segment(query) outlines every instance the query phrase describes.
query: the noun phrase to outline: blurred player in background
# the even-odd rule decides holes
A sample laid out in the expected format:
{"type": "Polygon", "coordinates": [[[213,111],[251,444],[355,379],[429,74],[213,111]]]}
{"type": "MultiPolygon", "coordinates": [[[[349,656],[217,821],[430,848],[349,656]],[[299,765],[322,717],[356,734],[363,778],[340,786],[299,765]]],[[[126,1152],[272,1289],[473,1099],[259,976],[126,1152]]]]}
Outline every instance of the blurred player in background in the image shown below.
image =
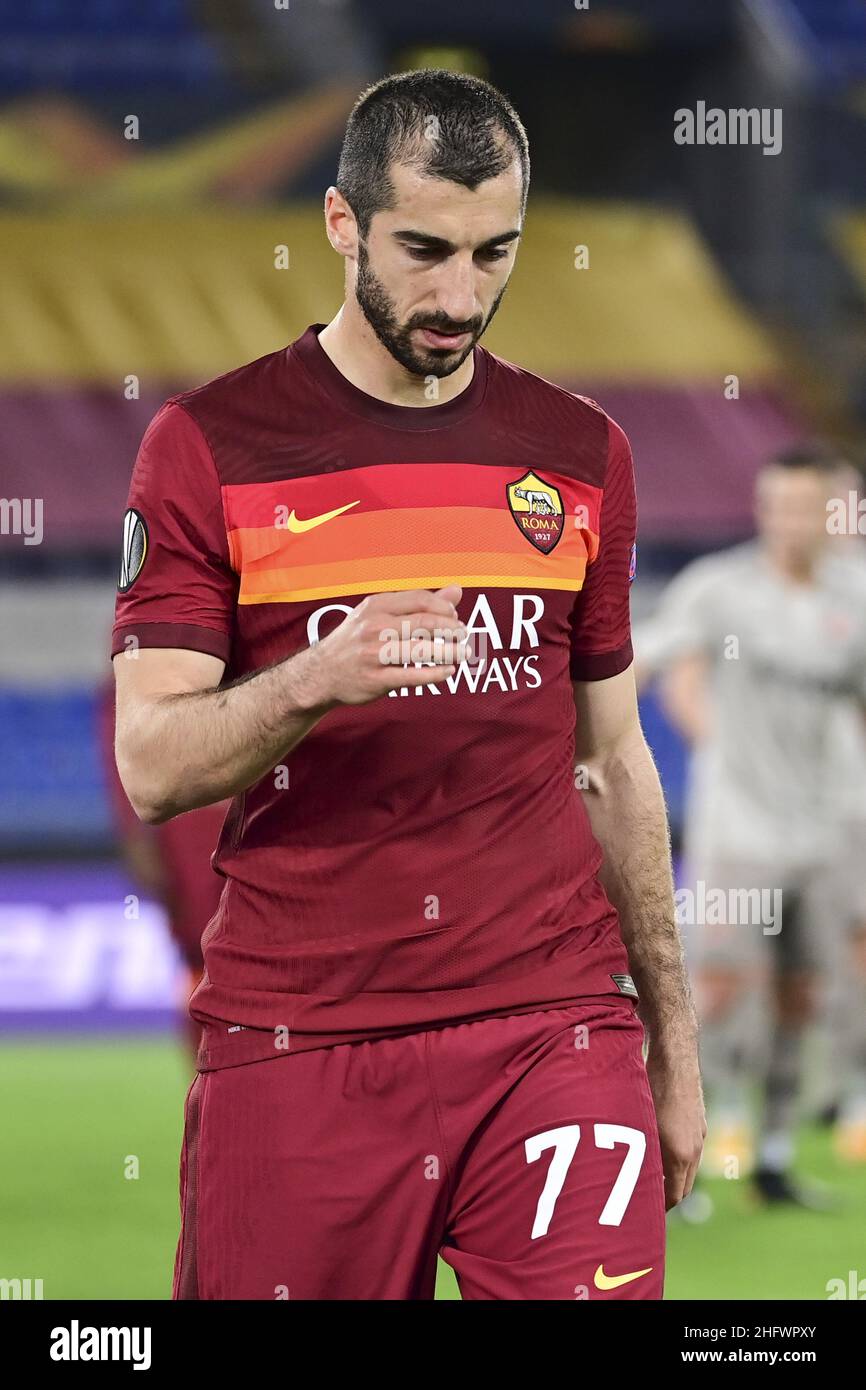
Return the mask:
{"type": "Polygon", "coordinates": [[[748,1087],[756,1077],[762,1090],[754,1186],[763,1199],[822,1206],[823,1195],[794,1180],[791,1170],[804,1032],[816,1013],[823,984],[839,978],[849,947],[852,878],[849,782],[840,733],[846,720],[849,740],[864,738],[862,713],[866,700],[866,569],[828,533],[828,504],[838,479],[838,460],[815,448],[787,452],[761,470],[756,485],[757,540],[697,560],[682,571],[665,591],[654,619],[638,634],[637,653],[642,680],[659,672],[662,699],[670,719],[694,748],[685,838],[686,880],[694,889],[721,890],[724,904],[692,922],[691,961],[697,974],[704,1074],[711,1108],[708,1161],[749,1163],[748,1087]],[[755,1035],[760,999],[769,1000],[767,1037],[755,1035]]]}
{"type": "Polygon", "coordinates": [[[124,790],[117,769],[114,750],[115,724],[114,681],[103,689],[98,708],[100,738],[118,844],[125,863],[137,887],[164,907],[171,936],[180,952],[187,973],[183,994],[183,1017],[188,1046],[195,1058],[200,1040],[200,1026],[189,1015],[186,1005],[189,997],[201,980],[203,965],[201,935],[218,907],[223,881],[210,864],[230,802],[224,801],[203,807],[154,827],[143,823],[135,813],[124,790]]]}
{"type": "MultiPolygon", "coordinates": [[[[831,983],[827,1018],[830,1046],[827,1095],[830,1101],[823,1118],[836,1125],[835,1146],[841,1158],[866,1162],[866,961],[866,740],[859,711],[845,708],[837,724],[840,745],[837,756],[840,773],[840,797],[845,809],[846,858],[843,881],[843,897],[851,930],[837,979],[831,983]]],[[[848,462],[838,463],[833,482],[833,496],[838,525],[831,514],[832,548],[866,573],[866,509],[863,475],[848,462]]]]}

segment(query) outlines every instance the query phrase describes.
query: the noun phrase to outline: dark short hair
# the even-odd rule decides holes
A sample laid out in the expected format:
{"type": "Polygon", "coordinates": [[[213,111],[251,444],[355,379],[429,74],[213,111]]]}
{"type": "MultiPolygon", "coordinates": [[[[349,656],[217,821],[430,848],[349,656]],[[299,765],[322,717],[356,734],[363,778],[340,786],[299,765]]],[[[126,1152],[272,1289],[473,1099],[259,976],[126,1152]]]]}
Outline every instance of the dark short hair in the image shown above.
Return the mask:
{"type": "Polygon", "coordinates": [[[389,76],[367,88],[359,97],[349,117],[338,167],[337,186],[355,215],[362,237],[367,235],[374,212],[393,206],[395,194],[389,171],[395,159],[411,165],[430,175],[475,189],[480,183],[503,172],[517,155],[522,171],[522,215],[525,209],[530,177],[529,149],[525,129],[507,98],[490,84],[476,77],[441,69],[424,69],[389,76]]]}
{"type": "Polygon", "coordinates": [[[836,449],[825,441],[818,440],[803,443],[780,450],[768,460],[767,466],[781,468],[789,471],[810,470],[828,474],[835,473],[848,461],[843,451],[836,449]]]}

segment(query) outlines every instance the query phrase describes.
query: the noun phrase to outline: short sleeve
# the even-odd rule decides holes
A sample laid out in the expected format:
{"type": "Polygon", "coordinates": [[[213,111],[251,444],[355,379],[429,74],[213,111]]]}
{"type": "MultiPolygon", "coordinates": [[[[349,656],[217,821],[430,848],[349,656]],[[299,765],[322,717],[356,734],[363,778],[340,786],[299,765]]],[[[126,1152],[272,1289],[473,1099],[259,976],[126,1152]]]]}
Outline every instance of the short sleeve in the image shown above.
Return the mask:
{"type": "Polygon", "coordinates": [[[599,543],[594,559],[588,564],[584,584],[578,595],[572,614],[570,670],[572,681],[587,681],[604,679],[618,674],[630,665],[633,658],[630,621],[630,584],[634,575],[636,531],[636,497],[632,455],[627,436],[614,421],[608,420],[608,453],[599,518],[599,543]]]}
{"type": "Polygon", "coordinates": [[[139,647],[178,647],[201,651],[228,662],[236,608],[237,576],[231,568],[219,480],[211,453],[199,426],[182,406],[170,401],[161,408],[145,432],[134,467],[123,524],[122,549],[111,651],[112,657],[125,650],[133,639],[139,647]]]}
{"type": "Polygon", "coordinates": [[[642,667],[650,673],[657,671],[669,662],[682,656],[711,653],[719,633],[716,596],[719,590],[718,567],[714,557],[703,557],[688,565],[673,579],[664,591],[653,617],[637,629],[635,636],[636,653],[642,667]]]}

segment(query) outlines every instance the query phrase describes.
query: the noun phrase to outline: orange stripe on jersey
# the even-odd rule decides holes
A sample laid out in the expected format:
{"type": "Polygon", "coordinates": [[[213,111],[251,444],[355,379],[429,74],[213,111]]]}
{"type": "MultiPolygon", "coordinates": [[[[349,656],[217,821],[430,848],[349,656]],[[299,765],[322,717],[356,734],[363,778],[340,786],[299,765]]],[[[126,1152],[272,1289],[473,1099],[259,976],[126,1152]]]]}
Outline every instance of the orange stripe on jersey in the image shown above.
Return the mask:
{"type": "MultiPolygon", "coordinates": [[[[583,585],[583,575],[557,578],[550,576],[540,582],[538,577],[506,572],[476,574],[457,568],[460,560],[476,563],[483,558],[474,554],[449,557],[449,567],[438,572],[393,572],[373,578],[367,577],[360,581],[348,579],[343,570],[340,581],[317,587],[306,584],[302,587],[279,587],[281,580],[284,585],[291,581],[298,586],[298,574],[292,571],[270,571],[258,577],[263,587],[261,592],[244,584],[238,597],[238,604],[277,602],[294,602],[362,593],[397,592],[417,588],[430,590],[457,583],[464,588],[520,588],[528,585],[558,590],[579,591],[583,585]]],[[[398,557],[417,566],[425,561],[442,563],[442,556],[427,557],[414,555],[410,557],[398,557]]]]}
{"type": "MultiPolygon", "coordinates": [[[[379,510],[337,516],[299,534],[277,525],[252,528],[239,528],[230,532],[230,551],[236,569],[255,568],[260,560],[279,553],[281,562],[301,566],[318,562],[338,563],[393,554],[413,551],[424,553],[451,554],[452,546],[443,543],[454,537],[454,550],[476,549],[509,553],[530,561],[553,562],[563,548],[573,556],[568,531],[581,533],[578,552],[594,558],[598,542],[595,531],[574,526],[572,518],[564,516],[565,532],[555,550],[546,556],[527,544],[509,511],[470,507],[440,507],[379,510]]],[[[306,520],[317,521],[315,514],[306,520]]]]}
{"type": "MultiPolygon", "coordinates": [[[[311,488],[312,477],[259,487],[253,484],[225,490],[228,520],[268,518],[268,524],[231,526],[228,532],[230,561],[241,578],[239,604],[311,600],[346,594],[435,587],[457,582],[465,588],[531,586],[556,590],[578,591],[582,587],[587,565],[597,557],[600,492],[596,489],[574,490],[584,498],[580,516],[565,508],[532,516],[532,525],[542,537],[541,546],[529,540],[522,526],[527,514],[513,515],[502,476],[517,484],[520,470],[497,470],[494,489],[489,471],[467,466],[462,476],[482,474],[478,488],[463,488],[485,503],[400,505],[383,490],[383,468],[326,475],[328,488],[311,488]],[[550,549],[544,549],[545,533],[554,533],[550,549]],[[377,474],[377,489],[370,488],[369,473],[377,474]]],[[[416,466],[417,492],[430,498],[430,466],[416,466]]],[[[407,491],[405,477],[397,491],[405,502],[407,491]]],[[[561,496],[555,486],[548,495],[561,496]]]]}
{"type": "Polygon", "coordinates": [[[507,545],[497,549],[425,550],[422,545],[406,550],[406,540],[411,531],[401,530],[402,547],[386,553],[378,544],[360,554],[353,548],[354,558],[331,556],[330,547],[318,547],[325,556],[319,564],[284,563],[287,558],[294,557],[293,542],[302,538],[269,529],[267,542],[260,532],[233,533],[233,552],[241,579],[239,602],[296,601],[344,593],[375,592],[421,587],[458,583],[465,587],[533,585],[537,588],[580,590],[585,574],[588,555],[597,551],[597,536],[576,534],[569,545],[564,536],[552,554],[540,554],[525,541],[509,518],[514,540],[506,536],[507,545]]]}

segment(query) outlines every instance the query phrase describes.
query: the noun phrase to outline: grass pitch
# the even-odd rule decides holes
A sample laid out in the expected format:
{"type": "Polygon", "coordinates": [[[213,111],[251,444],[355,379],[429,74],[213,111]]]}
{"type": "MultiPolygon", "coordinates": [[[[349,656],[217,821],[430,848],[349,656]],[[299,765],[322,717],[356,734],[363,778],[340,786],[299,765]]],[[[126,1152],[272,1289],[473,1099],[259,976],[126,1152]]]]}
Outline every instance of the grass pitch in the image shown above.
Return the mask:
{"type": "MultiPolygon", "coordinates": [[[[59,1034],[49,1042],[5,1041],[0,1053],[0,1277],[42,1278],[45,1299],[165,1299],[169,1294],[178,1224],[178,1165],[184,1096],[192,1075],[186,1054],[172,1038],[80,1039],[59,1034]]],[[[701,1226],[670,1223],[666,1298],[671,1299],[827,1299],[827,1281],[855,1271],[866,1277],[866,1165],[844,1165],[833,1156],[828,1133],[807,1128],[800,1136],[799,1172],[818,1178],[838,1193],[842,1206],[831,1214],[762,1209],[752,1202],[746,1183],[718,1180],[705,1184],[715,1203],[714,1217],[701,1226]]],[[[438,1299],[459,1299],[452,1271],[440,1264],[438,1299]]]]}

